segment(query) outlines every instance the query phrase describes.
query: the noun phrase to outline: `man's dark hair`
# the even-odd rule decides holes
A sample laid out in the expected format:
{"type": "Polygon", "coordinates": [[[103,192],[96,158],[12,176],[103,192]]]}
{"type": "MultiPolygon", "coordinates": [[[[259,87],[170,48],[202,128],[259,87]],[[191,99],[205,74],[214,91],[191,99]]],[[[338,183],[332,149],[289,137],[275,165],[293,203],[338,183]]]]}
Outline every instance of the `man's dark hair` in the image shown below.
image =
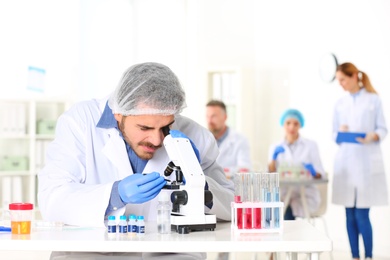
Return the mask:
{"type": "Polygon", "coordinates": [[[226,114],[226,105],[224,104],[225,103],[219,100],[210,100],[207,104],[206,106],[208,107],[209,106],[217,106],[223,109],[226,114]]]}

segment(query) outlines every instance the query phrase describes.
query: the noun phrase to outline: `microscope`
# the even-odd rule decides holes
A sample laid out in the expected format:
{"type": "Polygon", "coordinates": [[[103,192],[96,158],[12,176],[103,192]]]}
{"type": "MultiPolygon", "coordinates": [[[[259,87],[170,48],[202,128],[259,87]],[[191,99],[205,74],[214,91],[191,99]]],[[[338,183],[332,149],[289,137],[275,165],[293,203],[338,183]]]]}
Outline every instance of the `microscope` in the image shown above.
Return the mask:
{"type": "Polygon", "coordinates": [[[171,194],[172,209],[171,216],[171,229],[182,234],[187,234],[191,231],[200,231],[209,230],[213,231],[216,227],[216,216],[212,214],[206,214],[204,208],[206,203],[212,202],[212,194],[209,190],[205,190],[205,177],[201,167],[193,149],[189,139],[185,138],[173,138],[169,133],[163,141],[165,148],[171,161],[168,165],[164,173],[165,176],[169,176],[174,173],[176,180],[171,182],[163,188],[173,190],[171,194]]]}

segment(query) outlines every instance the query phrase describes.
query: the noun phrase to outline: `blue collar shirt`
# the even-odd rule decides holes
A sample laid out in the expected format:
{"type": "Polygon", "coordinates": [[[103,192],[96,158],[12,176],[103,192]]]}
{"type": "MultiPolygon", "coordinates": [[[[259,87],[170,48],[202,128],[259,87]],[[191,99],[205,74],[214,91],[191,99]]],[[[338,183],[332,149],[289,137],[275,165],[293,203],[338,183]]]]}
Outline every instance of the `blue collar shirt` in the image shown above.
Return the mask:
{"type": "MultiPolygon", "coordinates": [[[[103,112],[100,119],[96,126],[96,127],[108,129],[110,128],[114,128],[118,130],[122,138],[124,137],[119,129],[117,122],[112,111],[107,102],[103,112]]],[[[123,139],[126,146],[128,156],[132,169],[134,173],[142,173],[148,161],[143,159],[139,158],[127,142],[123,139]]],[[[118,190],[118,186],[120,181],[117,181],[113,184],[111,192],[110,201],[106,211],[106,218],[110,212],[116,210],[121,207],[125,206],[125,204],[121,199],[118,190]]]]}

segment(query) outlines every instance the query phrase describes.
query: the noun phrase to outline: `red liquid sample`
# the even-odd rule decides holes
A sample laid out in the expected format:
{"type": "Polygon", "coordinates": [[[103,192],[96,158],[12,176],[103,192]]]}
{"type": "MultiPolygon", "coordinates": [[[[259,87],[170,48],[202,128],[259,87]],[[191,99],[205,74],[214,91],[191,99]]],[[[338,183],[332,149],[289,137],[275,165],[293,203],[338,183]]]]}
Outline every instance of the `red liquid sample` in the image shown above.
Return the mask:
{"type": "Polygon", "coordinates": [[[245,208],[244,217],[244,228],[247,229],[252,229],[252,209],[250,208],[245,208]]]}
{"type": "Polygon", "coordinates": [[[253,208],[253,228],[257,229],[261,229],[261,208],[253,208]]]}
{"type": "MultiPolygon", "coordinates": [[[[237,208],[236,211],[237,223],[237,227],[238,229],[242,229],[243,227],[242,209],[243,208],[237,208]]],[[[235,203],[241,203],[241,196],[235,196],[235,203]]]]}

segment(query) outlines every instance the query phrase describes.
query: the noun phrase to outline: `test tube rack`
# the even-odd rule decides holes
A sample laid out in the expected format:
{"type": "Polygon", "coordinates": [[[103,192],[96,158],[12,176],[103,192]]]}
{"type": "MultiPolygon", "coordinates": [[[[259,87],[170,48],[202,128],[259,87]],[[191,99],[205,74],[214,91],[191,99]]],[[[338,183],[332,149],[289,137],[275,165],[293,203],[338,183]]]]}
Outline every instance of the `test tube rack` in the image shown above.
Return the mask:
{"type": "Polygon", "coordinates": [[[312,177],[309,171],[305,169],[302,165],[298,164],[290,164],[282,163],[278,166],[277,170],[281,179],[294,181],[307,180],[312,178],[312,177]]]}
{"type": "Polygon", "coordinates": [[[283,229],[283,222],[284,202],[243,202],[239,203],[235,202],[231,202],[231,217],[232,215],[231,226],[232,230],[237,234],[246,233],[281,233],[283,229]]]}
{"type": "Polygon", "coordinates": [[[278,173],[267,173],[249,172],[243,173],[239,172],[234,175],[235,193],[235,198],[231,205],[231,224],[232,230],[236,233],[281,233],[283,228],[283,211],[284,206],[283,202],[280,202],[279,175],[278,173]]]}

